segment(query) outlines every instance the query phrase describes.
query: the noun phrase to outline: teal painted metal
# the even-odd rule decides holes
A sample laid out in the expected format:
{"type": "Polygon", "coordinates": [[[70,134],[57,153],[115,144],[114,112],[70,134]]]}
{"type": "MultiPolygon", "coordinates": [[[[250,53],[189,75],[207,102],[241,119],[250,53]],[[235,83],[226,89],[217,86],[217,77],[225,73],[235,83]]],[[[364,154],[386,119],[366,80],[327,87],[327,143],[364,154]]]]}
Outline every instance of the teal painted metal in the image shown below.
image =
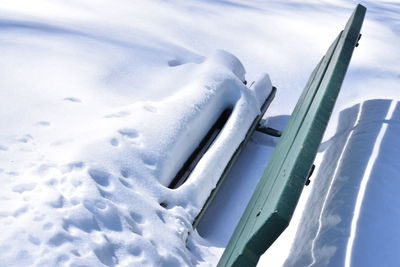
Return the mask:
{"type": "Polygon", "coordinates": [[[325,130],[348,67],[354,48],[358,43],[360,31],[366,10],[364,6],[358,5],[347,23],[345,28],[335,40],[313,72],[293,112],[291,117],[255,191],[230,240],[217,266],[255,266],[260,256],[278,237],[282,233],[289,223],[315,158],[317,151],[325,130]]]}

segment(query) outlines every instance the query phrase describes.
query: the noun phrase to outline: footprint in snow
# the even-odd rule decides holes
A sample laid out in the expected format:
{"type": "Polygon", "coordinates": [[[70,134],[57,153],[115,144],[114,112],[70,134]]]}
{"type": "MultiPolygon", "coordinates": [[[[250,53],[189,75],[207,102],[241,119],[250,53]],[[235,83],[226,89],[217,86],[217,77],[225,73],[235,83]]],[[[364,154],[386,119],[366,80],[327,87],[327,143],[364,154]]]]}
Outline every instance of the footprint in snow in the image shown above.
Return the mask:
{"type": "Polygon", "coordinates": [[[121,184],[127,188],[130,189],[134,188],[133,187],[128,181],[123,178],[118,178],[121,184]]]}
{"type": "Polygon", "coordinates": [[[102,200],[98,201],[86,200],[83,203],[84,207],[88,210],[94,215],[100,226],[104,226],[106,228],[110,230],[119,232],[122,231],[122,223],[120,218],[120,214],[118,209],[113,203],[102,200]]]}
{"type": "Polygon", "coordinates": [[[35,124],[38,126],[46,127],[50,126],[50,122],[46,121],[40,121],[35,124]]]}
{"type": "Polygon", "coordinates": [[[110,140],[110,144],[115,147],[119,146],[119,142],[117,138],[113,138],[110,140]]]}
{"type": "Polygon", "coordinates": [[[59,266],[64,265],[70,258],[69,256],[65,254],[61,254],[61,255],[57,257],[56,263],[58,263],[55,265],[59,266]]]}
{"type": "Polygon", "coordinates": [[[16,258],[19,259],[29,260],[33,260],[33,257],[32,256],[27,250],[23,249],[21,250],[16,254],[16,258]]]}
{"type": "Polygon", "coordinates": [[[157,108],[155,106],[148,104],[144,105],[143,108],[147,111],[154,113],[158,112],[157,111],[157,108]]]}
{"type": "Polygon", "coordinates": [[[107,266],[115,266],[118,262],[117,258],[115,255],[114,248],[112,244],[110,244],[108,240],[107,241],[97,245],[94,249],[93,251],[96,256],[100,262],[107,266]]]}
{"type": "Polygon", "coordinates": [[[65,243],[68,243],[73,241],[73,237],[70,235],[66,233],[59,231],[61,232],[58,232],[54,235],[48,240],[48,244],[53,247],[58,247],[65,243]]]}
{"type": "Polygon", "coordinates": [[[100,169],[94,168],[92,168],[88,170],[88,172],[91,178],[98,184],[102,186],[108,186],[109,184],[110,175],[107,171],[100,169]]]}
{"type": "Polygon", "coordinates": [[[71,172],[75,170],[79,170],[84,168],[85,164],[84,162],[80,161],[73,161],[69,163],[64,166],[63,165],[63,169],[66,171],[64,172],[71,172]]]}
{"type": "Polygon", "coordinates": [[[120,169],[120,174],[125,178],[127,178],[131,176],[132,174],[130,169],[126,168],[125,169],[124,167],[120,169]]]}
{"type": "Polygon", "coordinates": [[[142,158],[143,163],[150,169],[156,169],[157,167],[157,160],[151,156],[147,155],[144,155],[142,158]]]}
{"type": "Polygon", "coordinates": [[[144,224],[144,220],[143,216],[138,213],[136,213],[132,211],[130,211],[129,214],[132,219],[137,223],[140,224],[144,224]]]}
{"type": "Polygon", "coordinates": [[[23,214],[25,214],[28,210],[28,206],[26,205],[24,206],[23,206],[15,210],[13,214],[14,217],[18,217],[23,214]]]}
{"type": "Polygon", "coordinates": [[[79,250],[74,249],[70,251],[72,254],[78,257],[82,256],[81,255],[78,251],[79,250]]]}
{"type": "Polygon", "coordinates": [[[79,99],[74,97],[67,97],[62,100],[70,102],[80,103],[83,102],[79,99]]]}
{"type": "Polygon", "coordinates": [[[28,142],[33,140],[33,137],[29,134],[25,135],[24,135],[16,139],[17,142],[24,143],[28,143],[28,142]]]}
{"type": "Polygon", "coordinates": [[[140,236],[143,236],[143,231],[142,227],[137,224],[133,221],[130,221],[128,218],[127,223],[129,224],[129,228],[131,232],[140,236]]]}
{"type": "Polygon", "coordinates": [[[130,247],[129,245],[127,250],[131,255],[139,257],[143,253],[143,249],[138,246],[134,245],[133,246],[131,245],[130,247]]]}
{"type": "Polygon", "coordinates": [[[42,227],[42,229],[48,231],[52,229],[53,228],[53,224],[49,222],[45,223],[42,227]]]}
{"type": "Polygon", "coordinates": [[[12,190],[13,192],[22,193],[26,191],[31,191],[36,188],[36,183],[23,183],[25,184],[20,184],[13,187],[12,190]]]}
{"type": "Polygon", "coordinates": [[[112,113],[108,114],[103,117],[105,118],[119,118],[126,117],[130,115],[130,112],[126,111],[118,111],[120,112],[112,113]]]}
{"type": "Polygon", "coordinates": [[[28,240],[33,244],[37,246],[39,246],[41,243],[40,239],[32,235],[29,235],[28,240]]]}
{"type": "Polygon", "coordinates": [[[166,63],[168,63],[168,66],[173,67],[175,67],[183,64],[180,60],[176,59],[172,59],[174,60],[170,60],[166,63]]]}
{"type": "Polygon", "coordinates": [[[63,196],[61,195],[58,196],[51,200],[47,202],[48,205],[52,207],[57,209],[65,207],[64,206],[64,204],[65,200],[63,196]]]}
{"type": "Polygon", "coordinates": [[[50,142],[50,146],[60,146],[64,145],[68,143],[71,143],[75,140],[71,139],[61,139],[56,141],[55,141],[51,143],[50,142]]]}
{"type": "Polygon", "coordinates": [[[38,222],[42,221],[44,220],[46,216],[43,214],[38,213],[33,217],[33,221],[38,222]]]}
{"type": "Polygon", "coordinates": [[[130,128],[126,128],[124,129],[120,129],[118,132],[122,135],[130,139],[134,139],[138,137],[139,137],[139,132],[137,130],[130,128]]]}

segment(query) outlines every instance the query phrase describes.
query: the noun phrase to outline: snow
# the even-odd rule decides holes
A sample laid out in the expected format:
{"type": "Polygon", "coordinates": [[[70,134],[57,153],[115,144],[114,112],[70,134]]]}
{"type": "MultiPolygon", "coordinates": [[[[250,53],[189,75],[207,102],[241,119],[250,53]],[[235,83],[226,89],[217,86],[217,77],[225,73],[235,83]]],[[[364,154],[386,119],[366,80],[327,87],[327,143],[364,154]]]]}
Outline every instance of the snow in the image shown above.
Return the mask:
{"type": "MultiPolygon", "coordinates": [[[[7,170],[6,174],[15,176],[5,184],[9,188],[2,198],[2,227],[7,232],[2,237],[2,260],[7,265],[55,265],[63,263],[73,264],[118,265],[128,266],[133,264],[154,265],[189,265],[195,260],[186,248],[186,240],[191,229],[191,225],[234,152],[244,137],[253,120],[259,114],[260,104],[265,101],[256,97],[266,97],[272,86],[266,74],[257,84],[255,92],[243,84],[245,71],[238,59],[227,52],[218,51],[200,64],[190,64],[187,69],[179,69],[180,75],[185,72],[187,82],[172,95],[160,101],[137,102],[115,108],[110,113],[108,107],[102,109],[84,132],[75,134],[70,141],[52,146],[52,140],[36,140],[37,133],[32,133],[5,144],[10,148],[6,156],[17,161],[26,149],[39,159],[30,163],[29,169],[13,174],[7,170]],[[204,155],[188,181],[176,190],[171,190],[167,187],[186,160],[221,113],[228,107],[233,108],[232,114],[208,153],[204,155]],[[41,155],[42,147],[47,151],[41,155]],[[175,247],[171,247],[171,240],[175,243],[175,247]],[[49,157],[56,154],[63,156],[49,157]]],[[[67,101],[74,105],[82,104],[74,96],[58,100],[67,101]]],[[[54,121],[33,126],[50,127],[54,121]]],[[[53,134],[59,138],[59,132],[53,134]]]]}
{"type": "Polygon", "coordinates": [[[200,236],[207,241],[207,247],[208,253],[212,252],[212,255],[218,259],[222,254],[236,226],[248,203],[260,177],[264,173],[264,168],[272,151],[271,147],[272,139],[260,133],[257,133],[253,136],[253,140],[246,146],[239,159],[237,165],[233,166],[232,173],[223,185],[198,227],[197,230],[200,236]],[[246,165],[246,169],[241,167],[246,165]]]}
{"type": "MultiPolygon", "coordinates": [[[[0,195],[0,260],[4,266],[55,265],[120,266],[215,266],[278,139],[255,133],[228,180],[233,181],[224,188],[197,231],[190,225],[258,111],[272,84],[279,88],[277,96],[267,113],[267,124],[282,130],[312,70],[345,23],[356,3],[342,0],[308,1],[196,1],[158,0],[109,2],[104,0],[68,1],[0,1],[0,77],[2,88],[0,92],[0,177],[3,189],[0,195]],[[229,106],[235,109],[220,135],[184,185],[174,191],[166,187],[221,112],[229,106]],[[242,83],[246,78],[249,88],[242,83]]],[[[331,265],[395,266],[398,261],[398,187],[399,167],[396,159],[400,148],[398,138],[400,58],[399,5],[396,1],[361,1],[368,9],[360,45],[356,50],[316,161],[316,168],[310,187],[305,188],[291,225],[261,259],[259,266],[331,265]]]]}
{"type": "Polygon", "coordinates": [[[374,99],[341,111],[338,134],[326,142],[335,144],[327,147],[323,154],[323,160],[320,168],[324,173],[318,173],[315,179],[315,186],[308,205],[313,205],[314,209],[309,209],[308,218],[302,220],[308,225],[299,234],[292,249],[293,257],[288,261],[288,265],[312,265],[317,263],[329,266],[373,265],[380,264],[387,266],[395,266],[398,261],[398,240],[389,237],[397,235],[398,230],[394,226],[398,220],[396,205],[395,195],[391,188],[396,187],[397,181],[398,164],[396,160],[391,158],[399,148],[391,131],[397,124],[398,101],[374,99]],[[301,250],[296,249],[300,244],[309,248],[301,250]],[[387,160],[382,164],[382,156],[387,160]]]}

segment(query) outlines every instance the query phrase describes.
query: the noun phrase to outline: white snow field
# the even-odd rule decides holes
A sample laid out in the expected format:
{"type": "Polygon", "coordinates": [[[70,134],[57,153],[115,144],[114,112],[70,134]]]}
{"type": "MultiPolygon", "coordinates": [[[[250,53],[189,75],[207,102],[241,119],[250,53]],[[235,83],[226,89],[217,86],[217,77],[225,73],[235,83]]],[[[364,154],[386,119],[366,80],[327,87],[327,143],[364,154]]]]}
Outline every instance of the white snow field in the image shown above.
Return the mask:
{"type": "MultiPolygon", "coordinates": [[[[278,139],[258,133],[254,134],[224,186],[197,229],[193,230],[191,225],[237,146],[241,141],[273,84],[279,91],[266,115],[267,125],[283,128],[312,70],[346,22],[357,2],[340,0],[310,1],[212,0],[55,1],[39,0],[35,1],[0,1],[0,183],[0,266],[215,266],[237,223],[278,139]],[[226,107],[234,110],[221,133],[185,183],[177,189],[168,189],[168,184],[220,114],[226,107]],[[257,82],[249,88],[243,84],[244,80],[257,82]]],[[[260,260],[259,266],[398,266],[400,261],[400,198],[398,192],[400,184],[400,136],[400,5],[398,1],[359,1],[368,8],[360,45],[356,50],[315,163],[316,167],[310,186],[305,188],[290,226],[260,260]]]]}

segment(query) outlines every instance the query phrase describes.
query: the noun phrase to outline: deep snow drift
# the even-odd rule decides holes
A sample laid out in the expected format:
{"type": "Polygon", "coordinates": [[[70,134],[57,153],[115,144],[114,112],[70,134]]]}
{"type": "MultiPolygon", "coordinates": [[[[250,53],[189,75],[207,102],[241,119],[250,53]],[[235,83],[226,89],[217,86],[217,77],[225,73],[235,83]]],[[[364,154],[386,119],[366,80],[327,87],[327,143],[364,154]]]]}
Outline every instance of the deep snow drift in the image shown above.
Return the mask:
{"type": "MultiPolygon", "coordinates": [[[[197,231],[191,232],[191,223],[234,149],[242,137],[271,85],[265,71],[269,73],[278,93],[267,115],[271,124],[281,128],[292,110],[310,73],[351,13],[357,1],[221,1],[158,1],[51,1],[5,1],[0,4],[0,127],[0,179],[3,188],[0,194],[0,261],[5,266],[37,265],[144,266],[215,265],[244,206],[277,140],[255,134],[234,170],[238,186],[225,189],[229,196],[241,195],[231,201],[220,195],[222,207],[212,208],[207,220],[197,231]],[[221,111],[228,106],[236,107],[224,132],[184,186],[174,191],[165,187],[221,111]],[[247,82],[259,81],[249,89],[243,85],[245,67],[247,82]]],[[[399,247],[396,226],[398,217],[396,186],[396,178],[400,176],[397,158],[399,146],[397,132],[400,61],[399,4],[394,1],[361,1],[368,9],[361,42],[356,50],[316,162],[317,168],[310,187],[305,190],[291,225],[261,259],[260,266],[281,266],[289,254],[286,265],[309,264],[317,266],[337,263],[371,265],[384,258],[388,266],[398,260],[395,252],[399,247]],[[325,240],[334,234],[338,239],[325,240]],[[295,235],[293,250],[289,253],[295,235]]]]}
{"type": "Polygon", "coordinates": [[[398,143],[400,102],[377,99],[368,101],[341,111],[336,135],[322,144],[323,159],[318,173],[315,178],[315,185],[306,208],[307,214],[300,223],[303,227],[296,238],[290,256],[286,262],[286,266],[311,266],[315,265],[334,266],[396,266],[400,260],[398,252],[399,246],[399,230],[397,226],[400,220],[398,208],[399,204],[397,189],[399,184],[398,177],[400,167],[396,155],[400,152],[400,147],[398,143]]]}
{"type": "MultiPolygon", "coordinates": [[[[36,133],[28,133],[22,137],[17,135],[3,142],[4,155],[16,162],[25,151],[41,153],[41,148],[46,147],[46,153],[41,158],[31,162],[29,168],[20,172],[4,170],[6,175],[11,176],[2,195],[1,226],[4,232],[1,237],[1,260],[6,265],[45,265],[52,266],[64,263],[75,265],[119,265],[123,266],[142,265],[163,266],[196,264],[202,258],[191,254],[185,244],[192,229],[191,225],[237,147],[241,142],[254,118],[258,115],[262,103],[273,86],[265,74],[250,90],[243,84],[245,71],[238,59],[225,51],[219,51],[199,64],[191,64],[176,71],[188,81],[164,101],[138,102],[99,115],[85,132],[66,143],[54,145],[51,140],[36,141],[36,133]],[[171,190],[166,187],[226,107],[234,108],[222,131],[209,150],[203,157],[187,181],[177,189],[171,190]],[[47,154],[61,154],[67,149],[70,153],[62,158],[51,159],[47,154]],[[70,143],[74,143],[78,150],[72,151],[70,143]]],[[[37,127],[45,128],[53,125],[53,120],[37,123],[37,127]]],[[[63,100],[75,105],[82,103],[70,97],[63,100]]]]}

